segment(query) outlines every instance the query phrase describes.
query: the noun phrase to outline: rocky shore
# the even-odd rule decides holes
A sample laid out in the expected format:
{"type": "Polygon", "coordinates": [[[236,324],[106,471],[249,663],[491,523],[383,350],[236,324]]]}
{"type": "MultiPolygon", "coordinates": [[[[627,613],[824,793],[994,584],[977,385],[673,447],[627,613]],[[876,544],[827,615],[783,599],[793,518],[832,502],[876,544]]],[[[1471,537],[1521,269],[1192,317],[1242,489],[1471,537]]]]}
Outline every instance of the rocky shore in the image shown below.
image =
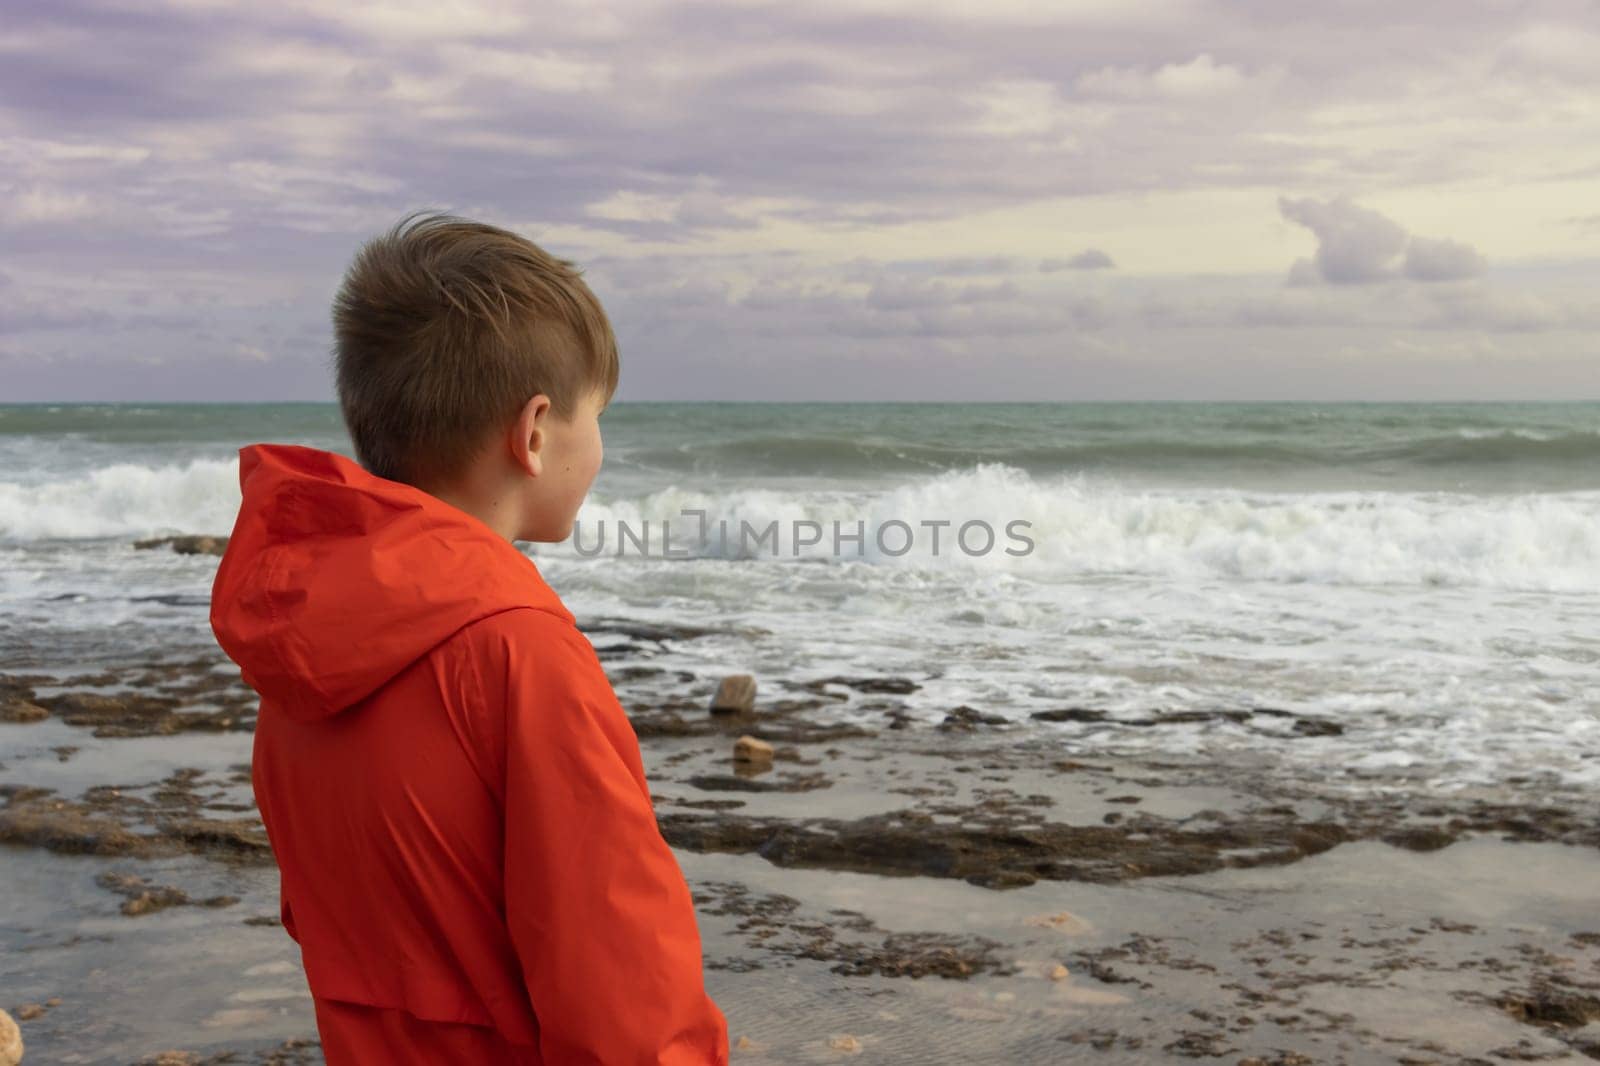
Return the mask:
{"type": "MultiPolygon", "coordinates": [[[[1415,789],[1335,790],[1215,759],[1066,755],[1028,726],[972,706],[929,709],[916,676],[701,677],[656,662],[664,648],[722,632],[583,618],[639,733],[665,838],[678,850],[700,907],[710,982],[747,1062],[1218,1062],[1241,1064],[1579,1062],[1600,1058],[1600,807],[1591,797],[1515,788],[1436,796],[1415,789]]],[[[8,924],[1,1002],[19,1026],[32,1063],[317,1063],[314,1025],[288,942],[276,925],[274,866],[248,787],[255,700],[219,653],[79,672],[0,673],[0,847],[31,897],[8,924]],[[184,1016],[170,935],[225,976],[231,951],[262,959],[202,1017],[184,1016]],[[78,1000],[75,978],[108,952],[145,966],[124,1004],[78,1000]]],[[[1271,708],[1218,708],[1210,720],[1290,743],[1325,735],[1340,724],[1271,708]]],[[[1063,707],[1034,717],[1066,729],[1103,719],[1096,707],[1063,707]]],[[[1153,710],[1129,729],[1185,728],[1198,713],[1153,710]]]]}

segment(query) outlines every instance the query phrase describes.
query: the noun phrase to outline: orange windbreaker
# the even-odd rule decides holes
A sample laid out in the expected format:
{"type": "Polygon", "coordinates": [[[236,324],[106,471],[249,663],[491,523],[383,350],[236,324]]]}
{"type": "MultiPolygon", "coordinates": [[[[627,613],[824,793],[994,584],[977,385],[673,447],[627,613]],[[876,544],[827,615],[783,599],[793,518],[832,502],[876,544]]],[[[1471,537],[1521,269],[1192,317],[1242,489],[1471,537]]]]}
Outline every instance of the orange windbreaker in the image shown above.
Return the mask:
{"type": "Polygon", "coordinates": [[[213,588],[211,622],[218,641],[262,698],[254,742],[253,781],[257,802],[280,870],[282,923],[299,945],[330,1066],[410,1064],[724,1064],[729,1054],[725,1019],[704,990],[700,940],[687,884],[657,826],[635,736],[589,642],[531,560],[482,522],[413,487],[375,477],[343,456],[294,445],[252,445],[239,451],[243,503],[213,588]]]}

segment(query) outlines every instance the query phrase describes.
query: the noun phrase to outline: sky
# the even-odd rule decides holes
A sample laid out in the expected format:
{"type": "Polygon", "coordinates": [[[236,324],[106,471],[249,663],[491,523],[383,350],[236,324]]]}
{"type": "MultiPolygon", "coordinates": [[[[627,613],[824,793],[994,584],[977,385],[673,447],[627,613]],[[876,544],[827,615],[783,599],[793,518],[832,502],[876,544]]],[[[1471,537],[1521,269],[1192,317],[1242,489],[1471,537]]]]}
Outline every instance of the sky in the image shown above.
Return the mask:
{"type": "Polygon", "coordinates": [[[621,400],[1600,400],[1600,3],[1530,0],[1229,0],[839,0],[581,4],[429,0],[424,3],[8,0],[0,20],[0,400],[331,400],[329,300],[358,245],[416,208],[447,211],[509,227],[579,265],[612,316],[622,352],[621,400]]]}

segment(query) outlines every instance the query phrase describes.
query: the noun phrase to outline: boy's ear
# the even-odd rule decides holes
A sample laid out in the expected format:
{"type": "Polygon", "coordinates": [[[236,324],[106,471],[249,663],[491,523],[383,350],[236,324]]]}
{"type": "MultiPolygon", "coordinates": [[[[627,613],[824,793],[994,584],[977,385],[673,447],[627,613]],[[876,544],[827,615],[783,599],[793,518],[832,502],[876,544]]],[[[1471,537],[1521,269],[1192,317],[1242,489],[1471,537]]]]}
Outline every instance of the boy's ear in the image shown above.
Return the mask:
{"type": "Polygon", "coordinates": [[[546,423],[552,403],[547,395],[540,393],[530,398],[521,409],[511,428],[508,441],[514,462],[530,476],[537,477],[542,473],[543,459],[542,450],[547,438],[546,423]]]}

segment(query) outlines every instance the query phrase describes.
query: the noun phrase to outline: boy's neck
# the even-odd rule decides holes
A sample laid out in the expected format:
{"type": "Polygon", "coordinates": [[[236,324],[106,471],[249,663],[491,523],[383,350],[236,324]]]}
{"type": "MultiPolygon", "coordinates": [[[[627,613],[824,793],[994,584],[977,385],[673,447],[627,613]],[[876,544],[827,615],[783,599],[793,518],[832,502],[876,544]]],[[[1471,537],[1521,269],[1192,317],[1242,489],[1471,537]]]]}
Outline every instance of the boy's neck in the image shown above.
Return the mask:
{"type": "Polygon", "coordinates": [[[445,486],[418,486],[423,491],[459,510],[476,518],[508,541],[515,541],[518,530],[518,517],[504,494],[462,483],[445,486]]]}

